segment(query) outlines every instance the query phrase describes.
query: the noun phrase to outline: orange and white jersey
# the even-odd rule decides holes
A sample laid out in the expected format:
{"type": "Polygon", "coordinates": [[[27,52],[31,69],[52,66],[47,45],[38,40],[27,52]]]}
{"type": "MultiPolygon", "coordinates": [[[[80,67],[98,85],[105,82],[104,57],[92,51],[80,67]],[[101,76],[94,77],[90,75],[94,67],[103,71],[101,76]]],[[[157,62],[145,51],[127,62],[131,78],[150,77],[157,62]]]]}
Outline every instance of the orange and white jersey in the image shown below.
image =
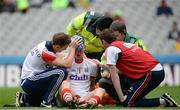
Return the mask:
{"type": "Polygon", "coordinates": [[[68,78],[70,82],[70,86],[74,94],[78,95],[82,97],[86,95],[89,91],[90,87],[90,77],[93,76],[91,77],[96,77],[97,75],[97,65],[90,59],[84,58],[83,62],[79,64],[74,61],[72,66],[69,70],[68,68],[68,78]]]}
{"type": "Polygon", "coordinates": [[[21,79],[24,79],[29,77],[40,73],[48,69],[48,68],[52,68],[53,67],[46,62],[50,62],[56,59],[56,55],[52,48],[52,44],[51,41],[45,41],[41,43],[40,43],[35,47],[31,50],[29,52],[25,59],[24,63],[22,68],[21,79]]]}

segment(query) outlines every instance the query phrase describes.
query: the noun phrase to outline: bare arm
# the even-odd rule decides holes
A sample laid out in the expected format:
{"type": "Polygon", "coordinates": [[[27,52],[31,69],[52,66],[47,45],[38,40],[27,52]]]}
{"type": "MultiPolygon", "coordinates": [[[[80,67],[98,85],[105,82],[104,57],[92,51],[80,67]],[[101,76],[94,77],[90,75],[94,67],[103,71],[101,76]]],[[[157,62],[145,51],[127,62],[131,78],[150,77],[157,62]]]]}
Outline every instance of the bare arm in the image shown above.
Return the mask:
{"type": "Polygon", "coordinates": [[[91,91],[95,90],[96,82],[97,81],[95,81],[97,76],[99,72],[98,70],[99,66],[96,60],[92,59],[92,61],[96,64],[96,68],[92,68],[93,70],[96,70],[96,72],[94,71],[95,75],[91,76],[90,79],[90,83],[91,81],[90,86],[90,91],[91,91]]]}
{"type": "Polygon", "coordinates": [[[82,40],[73,40],[71,43],[70,47],[70,51],[67,57],[65,59],[63,54],[59,54],[56,58],[56,59],[49,63],[56,66],[62,66],[68,68],[72,66],[73,58],[74,60],[75,50],[77,46],[78,46],[81,41],[82,40]]]}
{"type": "Polygon", "coordinates": [[[122,102],[126,99],[125,98],[122,91],[121,86],[120,80],[118,75],[118,71],[115,65],[109,65],[108,64],[109,70],[113,84],[118,95],[121,102],[122,102]]]}
{"type": "Polygon", "coordinates": [[[96,78],[91,76],[90,79],[91,83],[90,84],[90,91],[93,91],[95,88],[95,80],[96,78]]]}
{"type": "Polygon", "coordinates": [[[108,68],[106,64],[101,63],[100,61],[96,59],[91,59],[95,62],[97,62],[95,63],[99,66],[97,67],[108,68]]]}

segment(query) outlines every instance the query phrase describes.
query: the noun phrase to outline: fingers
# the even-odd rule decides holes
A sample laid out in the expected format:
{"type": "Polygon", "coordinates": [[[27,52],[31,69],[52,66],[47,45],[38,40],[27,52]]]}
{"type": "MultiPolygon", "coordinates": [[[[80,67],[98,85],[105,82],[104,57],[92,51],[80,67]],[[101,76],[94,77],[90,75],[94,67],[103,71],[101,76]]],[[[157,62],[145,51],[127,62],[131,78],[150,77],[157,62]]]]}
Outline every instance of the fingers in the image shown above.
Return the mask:
{"type": "Polygon", "coordinates": [[[75,41],[78,45],[82,43],[82,39],[80,37],[79,39],[75,39],[75,41]]]}
{"type": "Polygon", "coordinates": [[[78,101],[79,104],[82,104],[86,102],[87,101],[83,98],[79,98],[78,101]]]}
{"type": "Polygon", "coordinates": [[[82,43],[82,39],[73,39],[71,43],[72,48],[75,48],[82,43]]]}

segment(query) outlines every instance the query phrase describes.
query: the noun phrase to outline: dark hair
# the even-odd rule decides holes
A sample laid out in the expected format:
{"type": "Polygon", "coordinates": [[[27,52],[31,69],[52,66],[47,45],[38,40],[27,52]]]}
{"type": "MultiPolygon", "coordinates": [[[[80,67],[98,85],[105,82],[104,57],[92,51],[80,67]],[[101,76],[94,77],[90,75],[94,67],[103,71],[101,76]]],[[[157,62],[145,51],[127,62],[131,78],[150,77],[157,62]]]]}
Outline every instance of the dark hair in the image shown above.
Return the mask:
{"type": "Polygon", "coordinates": [[[105,29],[105,31],[104,29],[100,35],[100,37],[103,41],[104,40],[109,43],[111,43],[115,41],[116,41],[116,37],[111,30],[107,29],[105,29]]]}
{"type": "Polygon", "coordinates": [[[61,32],[54,34],[52,41],[54,46],[55,45],[59,45],[62,46],[67,45],[71,43],[71,40],[69,36],[62,32],[61,32]]]}
{"type": "Polygon", "coordinates": [[[113,22],[112,23],[110,26],[110,30],[117,31],[121,33],[126,34],[127,32],[125,23],[118,20],[117,20],[113,22]]]}
{"type": "Polygon", "coordinates": [[[110,26],[113,21],[111,17],[105,16],[101,16],[103,17],[98,18],[96,22],[97,22],[97,24],[96,28],[97,28],[101,31],[105,29],[110,27],[110,26]]]}

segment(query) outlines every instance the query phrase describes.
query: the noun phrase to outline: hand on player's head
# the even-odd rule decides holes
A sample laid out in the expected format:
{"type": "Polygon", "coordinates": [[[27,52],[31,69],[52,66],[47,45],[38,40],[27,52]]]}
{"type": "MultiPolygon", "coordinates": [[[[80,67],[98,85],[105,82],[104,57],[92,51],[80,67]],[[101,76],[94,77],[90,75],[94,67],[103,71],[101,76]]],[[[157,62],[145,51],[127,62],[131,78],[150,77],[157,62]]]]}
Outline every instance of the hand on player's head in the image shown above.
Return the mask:
{"type": "Polygon", "coordinates": [[[78,40],[79,41],[78,45],[79,44],[76,48],[76,51],[80,51],[84,49],[84,44],[83,37],[78,35],[74,35],[72,38],[72,40],[78,40]]]}
{"type": "Polygon", "coordinates": [[[72,47],[70,48],[75,48],[75,49],[81,44],[82,40],[83,39],[73,39],[71,42],[70,46],[72,47]]]}

